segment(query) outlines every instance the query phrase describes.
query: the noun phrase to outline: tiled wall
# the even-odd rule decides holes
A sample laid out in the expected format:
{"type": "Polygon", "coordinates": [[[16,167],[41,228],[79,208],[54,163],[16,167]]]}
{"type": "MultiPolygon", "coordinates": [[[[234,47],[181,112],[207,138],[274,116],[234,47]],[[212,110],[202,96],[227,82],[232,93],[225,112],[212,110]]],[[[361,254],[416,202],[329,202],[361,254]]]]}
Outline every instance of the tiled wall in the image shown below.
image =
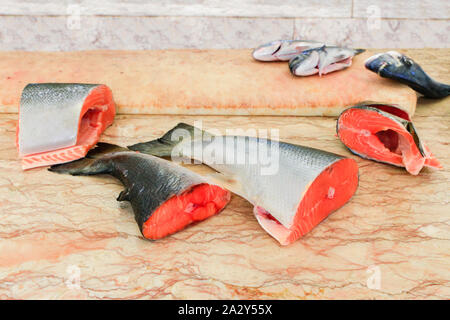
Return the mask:
{"type": "Polygon", "coordinates": [[[215,0],[161,0],[145,1],[101,0],[97,1],[77,0],[0,0],[0,50],[77,50],[100,49],[154,49],[177,48],[250,48],[271,40],[293,38],[316,39],[332,44],[346,45],[355,47],[384,48],[450,47],[450,0],[331,0],[327,1],[315,0],[240,0],[219,1],[215,0]]]}

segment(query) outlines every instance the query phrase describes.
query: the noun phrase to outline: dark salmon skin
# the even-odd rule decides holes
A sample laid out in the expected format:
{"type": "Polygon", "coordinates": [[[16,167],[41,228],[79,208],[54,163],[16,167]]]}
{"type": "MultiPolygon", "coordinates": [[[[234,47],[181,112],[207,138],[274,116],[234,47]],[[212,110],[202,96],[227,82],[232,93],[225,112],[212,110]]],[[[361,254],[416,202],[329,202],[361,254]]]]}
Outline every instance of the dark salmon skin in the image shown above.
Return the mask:
{"type": "Polygon", "coordinates": [[[206,182],[203,177],[187,169],[169,161],[152,156],[124,150],[120,147],[103,143],[99,143],[97,148],[90,151],[86,158],[65,164],[52,166],[49,170],[54,172],[81,175],[109,174],[119,179],[125,187],[116,200],[121,201],[130,201],[136,221],[144,237],[148,239],[159,239],[176,232],[184,228],[193,222],[200,221],[220,212],[230,200],[230,192],[220,187],[206,182]]]}

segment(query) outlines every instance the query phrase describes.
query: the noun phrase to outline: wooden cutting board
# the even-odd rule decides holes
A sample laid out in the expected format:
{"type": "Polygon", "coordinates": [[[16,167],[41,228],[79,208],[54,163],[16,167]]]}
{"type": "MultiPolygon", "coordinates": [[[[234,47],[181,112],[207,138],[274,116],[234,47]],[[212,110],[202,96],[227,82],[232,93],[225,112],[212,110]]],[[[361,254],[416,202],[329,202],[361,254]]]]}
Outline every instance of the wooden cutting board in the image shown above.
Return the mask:
{"type": "Polygon", "coordinates": [[[385,102],[398,105],[410,114],[414,114],[416,103],[416,94],[409,87],[390,80],[384,79],[365,69],[364,61],[376,51],[366,52],[355,57],[353,65],[348,69],[323,76],[295,77],[290,73],[287,62],[256,62],[251,56],[251,50],[155,50],[151,51],[95,51],[73,52],[0,52],[0,112],[17,112],[22,89],[27,83],[46,82],[72,82],[105,84],[111,87],[120,114],[198,114],[221,115],[277,115],[336,116],[346,107],[365,101],[385,102]]]}

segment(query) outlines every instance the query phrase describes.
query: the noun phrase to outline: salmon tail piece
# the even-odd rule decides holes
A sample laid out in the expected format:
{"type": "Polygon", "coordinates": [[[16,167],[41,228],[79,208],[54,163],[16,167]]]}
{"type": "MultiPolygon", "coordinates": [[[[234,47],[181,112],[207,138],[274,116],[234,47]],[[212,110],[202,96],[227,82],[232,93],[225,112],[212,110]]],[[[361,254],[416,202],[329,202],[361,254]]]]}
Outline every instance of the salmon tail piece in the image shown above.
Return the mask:
{"type": "Polygon", "coordinates": [[[91,149],[86,155],[86,158],[93,158],[91,159],[99,158],[105,155],[106,154],[117,152],[125,151],[129,151],[127,148],[123,147],[113,144],[102,142],[98,142],[100,143],[97,143],[95,148],[91,149]]]}
{"type": "Polygon", "coordinates": [[[48,170],[52,172],[67,174],[74,175],[74,176],[79,175],[94,175],[104,173],[109,173],[110,169],[107,163],[106,163],[100,159],[82,158],[83,159],[76,160],[68,163],[53,165],[48,170]]]}
{"type": "Polygon", "coordinates": [[[131,150],[140,152],[160,157],[167,157],[171,156],[174,148],[178,145],[185,139],[194,139],[198,136],[200,139],[202,135],[207,134],[207,133],[191,125],[184,123],[180,123],[166,133],[160,138],[150,141],[129,146],[127,147],[131,150]]]}
{"type": "Polygon", "coordinates": [[[105,143],[98,143],[96,147],[92,149],[87,153],[85,158],[62,164],[58,164],[51,166],[48,170],[52,172],[68,174],[73,175],[93,175],[111,172],[111,166],[109,162],[104,160],[103,157],[107,154],[123,151],[127,151],[127,149],[113,144],[105,143]]]}
{"type": "Polygon", "coordinates": [[[172,162],[153,156],[131,151],[115,145],[104,143],[99,143],[96,148],[92,149],[85,158],[68,163],[55,165],[48,169],[53,172],[77,175],[109,174],[122,182],[124,189],[117,198],[118,201],[129,201],[133,210],[135,219],[142,234],[146,239],[155,240],[162,238],[181,230],[193,223],[202,221],[220,212],[230,200],[230,192],[217,185],[210,184],[201,176],[172,162]]]}

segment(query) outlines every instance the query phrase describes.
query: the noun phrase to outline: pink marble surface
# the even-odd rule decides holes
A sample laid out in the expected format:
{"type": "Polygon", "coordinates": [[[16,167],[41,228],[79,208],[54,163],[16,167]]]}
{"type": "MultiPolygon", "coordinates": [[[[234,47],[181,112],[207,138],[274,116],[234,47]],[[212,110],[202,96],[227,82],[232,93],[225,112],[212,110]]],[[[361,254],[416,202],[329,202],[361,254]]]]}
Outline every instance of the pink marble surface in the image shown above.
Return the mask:
{"type": "MultiPolygon", "coordinates": [[[[351,201],[294,244],[284,248],[262,230],[254,218],[249,202],[235,195],[226,209],[218,215],[155,243],[144,240],[140,234],[129,205],[114,200],[123,187],[111,177],[75,177],[50,173],[44,168],[22,172],[14,146],[16,114],[0,114],[0,299],[124,299],[213,299],[357,299],[450,299],[450,200],[449,196],[450,166],[450,116],[447,99],[439,102],[422,100],[419,105],[414,121],[424,140],[444,166],[441,171],[425,170],[418,176],[411,176],[401,169],[365,160],[350,154],[334,135],[335,119],[312,117],[237,117],[215,116],[202,117],[204,128],[222,129],[239,126],[243,128],[279,128],[281,140],[320,148],[354,158],[360,167],[360,186],[351,201]]],[[[164,116],[120,115],[102,137],[104,141],[125,145],[157,137],[180,121],[191,123],[199,118],[191,116],[164,116]]],[[[210,171],[204,166],[190,167],[202,173],[210,171]]]]}

